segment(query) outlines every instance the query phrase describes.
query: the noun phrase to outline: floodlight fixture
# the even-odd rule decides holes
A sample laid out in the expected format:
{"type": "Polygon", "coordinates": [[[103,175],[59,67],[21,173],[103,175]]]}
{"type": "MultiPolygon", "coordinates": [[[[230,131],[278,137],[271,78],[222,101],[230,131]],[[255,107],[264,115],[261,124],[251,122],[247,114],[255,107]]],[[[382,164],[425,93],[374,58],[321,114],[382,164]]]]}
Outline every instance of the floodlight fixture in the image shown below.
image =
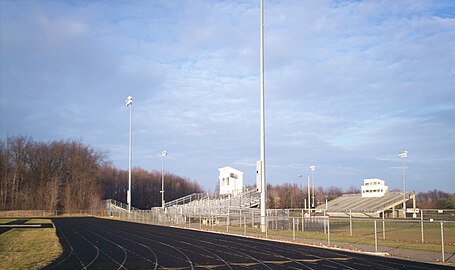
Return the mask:
{"type": "Polygon", "coordinates": [[[131,105],[132,105],[133,99],[132,101],[132,96],[128,96],[126,100],[126,105],[127,107],[131,105]]]}

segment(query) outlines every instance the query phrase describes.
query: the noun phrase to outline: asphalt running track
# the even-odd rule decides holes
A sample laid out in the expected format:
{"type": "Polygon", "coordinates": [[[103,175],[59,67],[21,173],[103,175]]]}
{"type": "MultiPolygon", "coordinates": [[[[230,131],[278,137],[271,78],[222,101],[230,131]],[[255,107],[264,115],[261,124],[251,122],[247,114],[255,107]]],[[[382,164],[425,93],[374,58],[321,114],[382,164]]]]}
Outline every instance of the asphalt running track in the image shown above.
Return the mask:
{"type": "Polygon", "coordinates": [[[348,269],[449,269],[449,267],[374,256],[337,251],[313,247],[233,236],[181,229],[95,218],[58,218],[52,219],[57,229],[57,233],[64,250],[61,256],[43,269],[171,269],[176,270],[195,269],[348,269]]]}

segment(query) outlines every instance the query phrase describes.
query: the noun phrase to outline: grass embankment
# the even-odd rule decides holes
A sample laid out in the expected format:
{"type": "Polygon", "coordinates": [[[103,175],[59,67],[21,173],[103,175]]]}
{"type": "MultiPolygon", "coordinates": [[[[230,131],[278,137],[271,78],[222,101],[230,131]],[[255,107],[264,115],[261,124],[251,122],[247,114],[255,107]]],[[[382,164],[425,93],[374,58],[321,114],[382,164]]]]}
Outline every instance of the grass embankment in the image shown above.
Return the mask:
{"type": "MultiPolygon", "coordinates": [[[[48,264],[62,253],[62,248],[60,244],[54,228],[15,228],[0,235],[0,269],[39,269],[48,264]]],[[[51,223],[51,220],[41,219],[32,219],[25,224],[34,224],[51,223]]],[[[2,224],[6,223],[4,219],[0,220],[2,224]]]]}

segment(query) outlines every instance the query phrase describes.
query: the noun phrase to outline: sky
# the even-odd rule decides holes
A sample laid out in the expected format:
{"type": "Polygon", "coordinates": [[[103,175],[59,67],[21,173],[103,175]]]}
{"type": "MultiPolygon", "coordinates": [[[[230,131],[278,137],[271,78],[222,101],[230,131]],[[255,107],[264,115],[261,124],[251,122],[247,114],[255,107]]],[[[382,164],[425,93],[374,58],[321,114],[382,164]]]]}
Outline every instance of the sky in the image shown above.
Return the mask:
{"type": "MultiPolygon", "coordinates": [[[[260,62],[259,1],[172,0],[164,1],[16,1],[1,0],[0,8],[0,137],[24,135],[39,141],[75,139],[109,154],[109,162],[121,169],[128,169],[129,109],[124,105],[127,95],[133,96],[132,114],[133,130],[133,166],[150,170],[161,170],[161,150],[169,152],[164,161],[165,170],[197,182],[208,191],[213,191],[218,180],[218,167],[230,166],[245,172],[245,184],[255,184],[256,161],[260,154],[260,62]]],[[[272,184],[293,183],[304,184],[310,165],[315,165],[314,182],[316,186],[341,188],[360,187],[364,178],[382,178],[391,189],[403,189],[403,164],[397,154],[403,150],[409,151],[405,164],[406,190],[419,192],[437,189],[455,193],[455,1],[292,1],[264,0],[266,182],[272,184]]]]}

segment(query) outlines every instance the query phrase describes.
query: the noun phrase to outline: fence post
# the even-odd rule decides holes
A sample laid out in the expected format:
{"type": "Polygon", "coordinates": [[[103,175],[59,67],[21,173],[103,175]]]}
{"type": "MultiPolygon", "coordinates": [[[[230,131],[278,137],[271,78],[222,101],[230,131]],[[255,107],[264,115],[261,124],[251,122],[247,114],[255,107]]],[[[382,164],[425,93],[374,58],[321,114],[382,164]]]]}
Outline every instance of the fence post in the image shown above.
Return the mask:
{"type": "Polygon", "coordinates": [[[326,234],[327,232],[326,226],[327,228],[326,222],[325,215],[323,221],[324,234],[326,234]]]}
{"type": "Polygon", "coordinates": [[[378,252],[378,248],[377,237],[377,222],[375,218],[374,223],[374,234],[375,240],[374,238],[375,242],[375,252],[378,252]]]}
{"type": "Polygon", "coordinates": [[[352,236],[352,210],[350,210],[349,218],[350,228],[350,236],[352,236]]]}
{"type": "Polygon", "coordinates": [[[442,263],[446,262],[445,261],[445,257],[444,244],[444,234],[443,221],[440,222],[441,228],[441,246],[442,250],[441,248],[442,256],[442,263]]]}
{"type": "Polygon", "coordinates": [[[278,211],[279,210],[275,209],[275,230],[278,230],[278,211]]]}
{"type": "Polygon", "coordinates": [[[226,217],[226,232],[229,232],[229,209],[228,211],[228,215],[226,217]]]}
{"type": "Polygon", "coordinates": [[[295,237],[295,219],[293,216],[292,220],[292,224],[293,238],[294,242],[296,240],[295,237]]]}
{"type": "Polygon", "coordinates": [[[383,236],[383,240],[385,240],[385,236],[386,238],[385,233],[385,219],[384,214],[385,214],[383,210],[382,217],[383,221],[381,222],[383,222],[382,226],[383,224],[382,228],[383,236]]]}
{"type": "Polygon", "coordinates": [[[266,211],[265,221],[266,225],[265,228],[266,240],[268,237],[268,222],[267,213],[266,211]]]}
{"type": "Polygon", "coordinates": [[[244,216],[244,235],[246,235],[246,230],[247,226],[246,221],[246,213],[244,216]]]}
{"type": "Polygon", "coordinates": [[[301,215],[302,217],[302,233],[304,230],[304,211],[302,208],[301,212],[302,211],[301,215]]]}
{"type": "Polygon", "coordinates": [[[287,215],[288,227],[289,232],[290,230],[290,212],[288,208],[287,211],[287,215]]]}
{"type": "Polygon", "coordinates": [[[327,233],[328,245],[330,245],[330,218],[331,217],[327,216],[327,233]]]}
{"type": "Polygon", "coordinates": [[[420,215],[421,219],[421,242],[424,243],[424,229],[423,214],[423,209],[420,209],[421,217],[420,215]]]}
{"type": "Polygon", "coordinates": [[[250,213],[252,213],[252,228],[254,228],[254,218],[255,212],[254,214],[255,211],[254,210],[250,213]]]}

